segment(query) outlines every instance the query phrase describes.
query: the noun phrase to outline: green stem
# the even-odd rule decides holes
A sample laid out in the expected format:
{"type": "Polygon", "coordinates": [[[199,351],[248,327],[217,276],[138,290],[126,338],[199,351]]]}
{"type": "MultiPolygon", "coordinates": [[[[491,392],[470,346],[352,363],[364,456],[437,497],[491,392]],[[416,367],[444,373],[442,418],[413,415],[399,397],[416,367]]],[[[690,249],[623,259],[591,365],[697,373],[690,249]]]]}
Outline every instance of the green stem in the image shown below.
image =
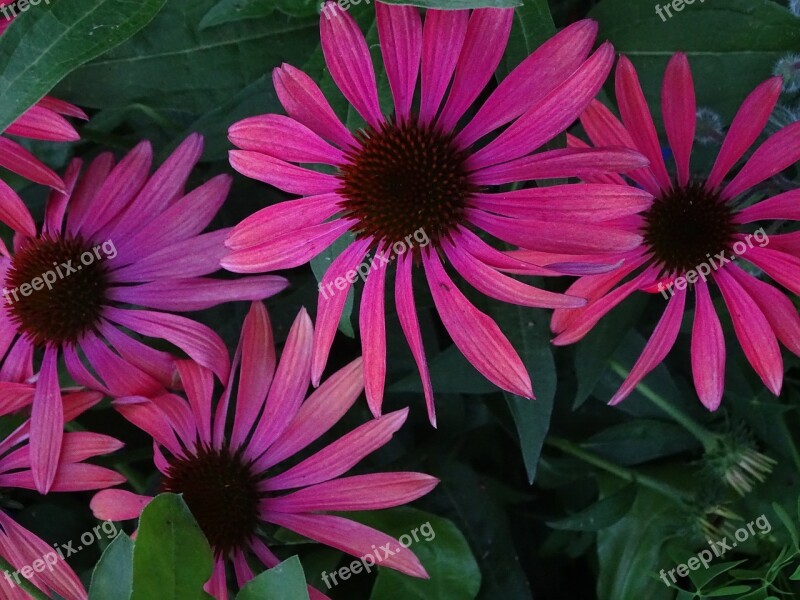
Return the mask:
{"type": "MultiPolygon", "coordinates": [[[[14,583],[11,585],[17,585],[26,592],[33,598],[37,600],[49,600],[48,596],[42,592],[23,576],[19,576],[18,579],[14,577],[14,583]]],[[[3,557],[0,555],[0,569],[4,572],[3,576],[11,577],[14,572],[15,574],[18,570],[3,557]]]]}
{"type": "MultiPolygon", "coordinates": [[[[636,388],[640,393],[668,415],[679,424],[681,425],[701,442],[707,452],[711,451],[717,444],[718,436],[708,430],[696,422],[657,393],[647,385],[640,383],[636,388]]],[[[624,379],[631,373],[616,361],[611,361],[610,365],[613,370],[624,379]]]]}
{"type": "Polygon", "coordinates": [[[630,469],[618,465],[585,450],[578,445],[568,440],[554,436],[548,436],[545,440],[545,444],[549,445],[569,454],[593,466],[597,467],[626,481],[640,484],[682,503],[690,502],[690,498],[678,490],[654,478],[640,474],[630,469]]]}

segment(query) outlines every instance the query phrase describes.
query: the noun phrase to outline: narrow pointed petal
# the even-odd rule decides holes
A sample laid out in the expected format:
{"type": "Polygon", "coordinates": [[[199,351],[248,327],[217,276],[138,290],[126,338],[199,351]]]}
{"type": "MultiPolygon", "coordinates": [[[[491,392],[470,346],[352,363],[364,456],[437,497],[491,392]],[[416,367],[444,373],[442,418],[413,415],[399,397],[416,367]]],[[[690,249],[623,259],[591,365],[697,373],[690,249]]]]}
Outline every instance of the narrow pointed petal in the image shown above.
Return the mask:
{"type": "Polygon", "coordinates": [[[195,425],[201,442],[210,445],[211,441],[211,430],[212,396],[214,386],[213,373],[207,369],[190,360],[177,360],[176,364],[194,419],[195,425]]]}
{"type": "Polygon", "coordinates": [[[32,405],[31,422],[31,443],[33,447],[31,458],[31,466],[36,489],[43,494],[48,493],[56,476],[62,447],[64,415],[57,369],[58,352],[56,348],[48,346],[45,351],[32,405]]]}
{"type": "Polygon", "coordinates": [[[714,272],[713,276],[719,287],[732,319],[736,335],[748,360],[767,388],[776,396],[780,395],[783,381],[783,362],[777,339],[769,322],[754,300],[750,296],[724,268],[714,272]]]}
{"type": "Polygon", "coordinates": [[[7,185],[4,181],[0,180],[0,220],[14,230],[31,238],[35,238],[37,234],[36,226],[29,211],[23,202],[10,186],[7,185]]]}
{"type": "Polygon", "coordinates": [[[644,378],[648,374],[662,362],[674,345],[678,335],[683,317],[686,297],[686,290],[679,290],[671,297],[663,314],[640,356],[630,373],[620,388],[614,395],[610,401],[611,406],[617,404],[626,398],[644,378]]]}
{"type": "Polygon", "coordinates": [[[785,287],[796,295],[800,295],[800,256],[796,256],[764,247],[755,246],[747,250],[746,260],[754,264],[761,269],[774,280],[785,287]]]}
{"type": "Polygon", "coordinates": [[[230,150],[229,159],[232,168],[247,177],[266,183],[283,191],[294,194],[303,195],[321,194],[333,192],[339,187],[339,180],[332,175],[296,166],[286,161],[257,152],[242,150],[230,150]]]}
{"type": "Polygon", "coordinates": [[[791,220],[800,221],[800,190],[792,190],[758,202],[744,209],[735,215],[736,222],[743,224],[761,220],[791,220]]]}
{"type": "Polygon", "coordinates": [[[0,136],[0,166],[31,181],[60,190],[64,190],[64,184],[57,174],[43,164],[30,152],[15,142],[0,136]]]}
{"type": "Polygon", "coordinates": [[[739,109],[729,129],[711,172],[706,183],[708,189],[717,189],[733,167],[757,139],[763,130],[779,98],[782,87],[782,77],[773,77],[760,85],[752,92],[748,96],[739,109]]]}
{"type": "Polygon", "coordinates": [[[676,161],[678,180],[679,185],[684,186],[688,183],[690,176],[690,159],[696,128],[696,113],[697,109],[693,79],[686,54],[679,52],[674,55],[667,66],[662,87],[662,112],[668,140],[676,161]]]}
{"type": "Polygon", "coordinates": [[[706,282],[701,279],[695,283],[696,306],[691,341],[691,351],[692,371],[695,388],[701,401],[708,410],[715,411],[720,405],[724,391],[726,353],[724,336],[720,322],[710,297],[706,282]]]}
{"type": "Polygon", "coordinates": [[[428,124],[434,120],[454,73],[466,36],[469,19],[469,13],[465,10],[444,10],[430,9],[426,12],[423,30],[423,43],[421,65],[420,122],[428,124]]]}
{"type": "Polygon", "coordinates": [[[228,136],[231,143],[242,150],[253,151],[296,163],[317,163],[337,166],[345,161],[344,153],[331,145],[310,129],[292,118],[280,115],[268,114],[246,118],[229,127],[228,136]]]}
{"type": "Polygon", "coordinates": [[[16,119],[3,133],[36,140],[59,142],[68,142],[80,140],[80,136],[72,125],[64,117],[38,104],[31,107],[16,119]]]}
{"type": "Polygon", "coordinates": [[[386,267],[378,262],[378,269],[370,272],[365,283],[361,301],[359,316],[359,325],[361,333],[362,353],[364,364],[365,390],[369,407],[374,417],[380,417],[381,411],[386,374],[386,339],[385,316],[385,291],[386,267]]]}
{"type": "Polygon", "coordinates": [[[325,8],[325,17],[320,19],[320,34],[323,53],[332,77],[343,94],[359,113],[373,128],[378,129],[383,119],[379,103],[374,69],[368,46],[362,33],[352,16],[333,2],[327,2],[325,8]]]}
{"type": "Polygon", "coordinates": [[[521,359],[511,344],[493,320],[475,308],[457,288],[447,275],[437,255],[430,254],[422,257],[425,271],[436,308],[447,330],[455,344],[473,366],[490,381],[502,389],[527,398],[534,398],[530,378],[521,359]]]}
{"type": "Polygon", "coordinates": [[[375,6],[378,30],[383,59],[394,101],[395,111],[401,122],[409,118],[419,72],[422,49],[422,22],[419,9],[412,6],[395,6],[377,2],[375,6]]]}

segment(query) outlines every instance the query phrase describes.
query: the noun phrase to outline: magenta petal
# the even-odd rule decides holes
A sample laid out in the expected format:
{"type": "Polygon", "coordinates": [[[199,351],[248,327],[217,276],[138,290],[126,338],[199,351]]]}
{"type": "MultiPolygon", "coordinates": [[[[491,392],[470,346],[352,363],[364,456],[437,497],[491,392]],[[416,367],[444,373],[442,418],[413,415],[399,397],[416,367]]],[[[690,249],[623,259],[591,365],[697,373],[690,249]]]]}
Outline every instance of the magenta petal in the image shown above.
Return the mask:
{"type": "Polygon", "coordinates": [[[335,191],[339,186],[339,181],[335,176],[296,166],[286,161],[257,152],[241,150],[233,150],[228,153],[231,167],[243,175],[271,185],[286,192],[301,195],[323,194],[335,191]]]}
{"type": "Polygon", "coordinates": [[[60,142],[68,142],[80,140],[80,136],[72,125],[64,117],[38,103],[22,113],[4,132],[5,134],[38,140],[60,142]]]}
{"type": "Polygon", "coordinates": [[[243,444],[263,407],[275,372],[277,362],[271,325],[266,309],[262,302],[253,302],[244,322],[241,337],[241,365],[234,424],[231,436],[231,447],[238,448],[243,444]]]}
{"type": "Polygon", "coordinates": [[[331,263],[318,286],[320,291],[318,298],[317,312],[314,336],[314,344],[312,364],[312,382],[314,386],[318,386],[327,361],[330,350],[352,282],[344,278],[345,274],[353,271],[364,258],[365,254],[372,243],[371,239],[367,238],[353,242],[331,263]],[[337,281],[341,283],[342,290],[333,284],[337,281]]]}
{"type": "Polygon", "coordinates": [[[423,42],[421,64],[421,86],[419,118],[422,123],[430,123],[435,117],[446,92],[455,69],[465,40],[469,18],[469,12],[465,10],[442,10],[430,9],[426,12],[423,30],[423,42]]]}
{"type": "Polygon", "coordinates": [[[336,144],[341,148],[345,148],[355,145],[355,139],[338,118],[318,86],[308,75],[292,66],[287,64],[273,70],[273,81],[279,100],[286,110],[288,115],[325,139],[336,144]]]}
{"type": "Polygon", "coordinates": [[[431,491],[439,483],[438,479],[425,474],[409,472],[394,472],[390,473],[379,473],[340,478],[301,489],[290,494],[278,497],[271,497],[264,500],[262,506],[269,511],[292,513],[326,511],[354,511],[386,509],[410,503],[431,491]]]}
{"type": "Polygon", "coordinates": [[[31,238],[35,238],[37,234],[36,226],[29,211],[23,202],[10,186],[7,185],[4,181],[0,180],[0,220],[14,230],[31,238]]]}
{"type": "Polygon", "coordinates": [[[381,532],[361,524],[337,516],[321,514],[294,514],[266,511],[261,515],[265,520],[357,557],[361,557],[376,552],[375,548],[388,546],[395,553],[379,562],[381,566],[388,567],[414,577],[428,578],[427,572],[414,554],[407,548],[402,548],[397,540],[381,532]]]}
{"type": "Polygon", "coordinates": [[[78,180],[82,167],[82,161],[79,159],[74,159],[69,163],[64,176],[64,192],[57,190],[51,190],[45,209],[45,217],[42,229],[42,234],[60,235],[63,228],[63,223],[66,209],[71,195],[78,180]]]}
{"type": "Polygon", "coordinates": [[[76,187],[69,201],[69,209],[67,213],[67,231],[72,235],[76,235],[92,212],[94,199],[98,191],[108,177],[114,165],[114,156],[109,152],[98,155],[90,162],[88,167],[79,179],[76,187]]]}
{"type": "Polygon", "coordinates": [[[422,49],[422,21],[418,8],[410,6],[395,6],[377,2],[375,8],[382,56],[394,100],[396,114],[401,122],[409,118],[419,72],[422,49]]]}
{"type": "Polygon", "coordinates": [[[791,166],[800,159],[800,121],[785,127],[770,137],[756,150],[733,180],[722,191],[723,198],[730,199],[735,197],[776,174],[791,166]]]}
{"type": "Polygon", "coordinates": [[[324,57],[333,79],[343,94],[359,113],[373,128],[378,129],[383,119],[379,104],[374,68],[367,43],[356,22],[350,14],[340,9],[337,4],[327,3],[325,17],[320,19],[320,35],[324,57]]]}
{"type": "Polygon", "coordinates": [[[45,351],[32,405],[31,420],[31,443],[32,447],[31,466],[36,489],[43,494],[47,494],[53,483],[58,468],[63,436],[64,416],[57,368],[58,352],[56,348],[48,346],[45,351]]]}
{"type": "Polygon", "coordinates": [[[116,489],[110,489],[98,492],[92,499],[90,503],[90,507],[95,517],[101,520],[120,521],[139,518],[143,509],[152,499],[153,497],[138,495],[128,491],[116,489]]]}
{"type": "Polygon", "coordinates": [[[533,394],[530,378],[524,365],[511,344],[493,320],[475,308],[458,289],[445,272],[437,254],[426,254],[423,258],[424,267],[435,305],[444,325],[455,344],[473,366],[490,381],[502,389],[523,397],[532,398],[533,394]]]}
{"type": "Polygon", "coordinates": [[[332,165],[338,165],[346,161],[343,152],[332,146],[318,135],[304,125],[289,117],[272,114],[267,114],[247,118],[232,125],[228,131],[228,137],[232,144],[243,150],[252,151],[297,163],[316,163],[332,165]]]}
{"type": "Polygon", "coordinates": [[[745,99],[738,111],[729,129],[706,184],[709,189],[716,189],[733,167],[756,140],[764,128],[779,98],[782,87],[782,77],[773,77],[760,85],[745,99]]]}
{"type": "Polygon", "coordinates": [[[437,123],[443,131],[450,131],[487,85],[499,65],[508,41],[514,16],[513,9],[491,9],[474,9],[470,16],[465,38],[455,70],[455,75],[447,101],[437,123]]]}
{"type": "Polygon", "coordinates": [[[710,297],[707,284],[701,279],[695,283],[696,305],[691,341],[691,350],[692,372],[696,390],[701,401],[708,410],[715,411],[720,405],[724,391],[726,353],[724,336],[720,322],[710,297]]]}
{"type": "Polygon", "coordinates": [[[723,268],[714,272],[713,276],[719,287],[732,319],[736,335],[748,360],[767,388],[776,396],[780,395],[783,379],[783,362],[779,346],[774,332],[767,319],[756,303],[742,286],[723,268]]]}
{"type": "Polygon", "coordinates": [[[734,216],[737,223],[749,223],[761,220],[795,220],[800,221],[800,190],[792,190],[756,203],[744,209],[734,216]]]}
{"type": "Polygon", "coordinates": [[[661,363],[673,347],[679,333],[685,306],[686,290],[680,290],[670,298],[665,311],[633,368],[620,388],[610,400],[610,404],[614,405],[622,401],[633,391],[643,378],[661,363]]]}
{"type": "Polygon", "coordinates": [[[669,62],[665,73],[662,89],[662,111],[668,139],[676,161],[679,185],[684,186],[688,183],[690,175],[689,168],[690,159],[696,128],[696,102],[694,86],[688,60],[684,53],[676,53],[669,62]]]}
{"type": "Polygon", "coordinates": [[[64,190],[63,181],[50,169],[43,164],[30,152],[15,142],[0,136],[0,167],[4,168],[36,183],[49,186],[55,189],[64,190]]]}
{"type": "Polygon", "coordinates": [[[195,427],[201,442],[210,445],[211,441],[211,429],[212,395],[214,386],[213,373],[191,360],[177,360],[176,364],[194,419],[195,427]]]}
{"type": "Polygon", "coordinates": [[[432,426],[436,428],[436,419],[432,385],[420,329],[413,292],[412,275],[413,258],[405,255],[399,255],[398,260],[395,284],[395,302],[399,320],[406,339],[420,374],[429,420],[432,426]]]}
{"type": "Polygon", "coordinates": [[[179,315],[140,310],[126,310],[109,307],[106,312],[107,318],[144,336],[164,339],[180,348],[196,361],[211,370],[223,381],[227,379],[229,371],[229,361],[227,349],[218,335],[206,326],[179,315]]]}
{"type": "MultiPolygon", "coordinates": [[[[380,417],[386,374],[386,340],[385,317],[385,290],[386,268],[380,259],[386,254],[379,250],[376,257],[377,270],[371,271],[367,278],[361,300],[359,319],[364,366],[365,388],[368,404],[374,417],[380,417]]],[[[390,260],[387,255],[384,260],[390,260]]]]}
{"type": "Polygon", "coordinates": [[[773,279],[797,295],[800,295],[800,257],[788,254],[765,247],[755,246],[747,250],[746,259],[760,268],[773,279]]]}

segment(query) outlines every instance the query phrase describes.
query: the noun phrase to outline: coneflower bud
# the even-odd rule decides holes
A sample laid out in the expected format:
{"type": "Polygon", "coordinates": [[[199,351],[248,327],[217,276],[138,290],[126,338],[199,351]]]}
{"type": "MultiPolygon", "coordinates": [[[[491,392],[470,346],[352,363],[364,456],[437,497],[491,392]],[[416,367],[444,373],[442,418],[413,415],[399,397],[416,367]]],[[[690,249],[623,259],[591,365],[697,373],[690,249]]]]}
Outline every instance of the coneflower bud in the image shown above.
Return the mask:
{"type": "Polygon", "coordinates": [[[696,113],[697,117],[696,138],[697,142],[703,145],[709,145],[713,143],[720,144],[724,140],[723,125],[721,117],[711,109],[705,108],[699,108],[696,113]]]}
{"type": "Polygon", "coordinates": [[[794,54],[788,54],[776,61],[773,71],[774,75],[782,77],[784,81],[783,90],[787,93],[793,93],[800,90],[800,55],[794,54]]]}

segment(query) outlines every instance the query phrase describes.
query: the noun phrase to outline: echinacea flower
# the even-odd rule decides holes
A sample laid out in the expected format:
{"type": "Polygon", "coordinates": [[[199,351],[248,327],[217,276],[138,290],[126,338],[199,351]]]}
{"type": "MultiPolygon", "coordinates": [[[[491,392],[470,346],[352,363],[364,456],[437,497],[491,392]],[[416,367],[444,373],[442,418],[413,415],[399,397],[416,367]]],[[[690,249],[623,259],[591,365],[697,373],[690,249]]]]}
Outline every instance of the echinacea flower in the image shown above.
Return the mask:
{"type": "Polygon", "coordinates": [[[0,245],[0,277],[3,287],[0,314],[0,387],[30,380],[34,374],[34,350],[44,351],[32,401],[32,465],[38,490],[45,494],[52,483],[61,447],[63,420],[58,380],[59,355],[65,359],[67,371],[80,385],[115,396],[155,392],[172,383],[175,370],[172,355],[149,347],[123,332],[123,328],[149,338],[165,339],[202,364],[209,365],[223,381],[229,376],[226,345],[211,329],[185,317],[159,311],[195,311],[233,300],[254,300],[271,296],[287,286],[283,277],[267,276],[225,281],[204,277],[218,270],[228,230],[202,233],[226,198],[230,177],[221,175],[184,195],[186,179],[202,153],[202,137],[192,134],[151,177],[151,146],[143,141],[117,164],[109,153],[97,157],[80,178],[81,161],[72,162],[66,173],[66,194],[53,191],[46,206],[43,225],[38,230],[30,212],[10,187],[0,181],[0,220],[15,231],[13,252],[0,245]]]}
{"type": "MultiPolygon", "coordinates": [[[[79,136],[76,130],[64,117],[72,117],[85,120],[89,117],[79,108],[69,103],[48,96],[42,99],[16,119],[0,136],[0,168],[4,168],[34,182],[49,186],[63,191],[64,183],[58,175],[40,161],[30,152],[22,146],[3,135],[9,135],[36,140],[59,142],[67,142],[79,140],[79,136]]],[[[14,19],[9,8],[4,12],[12,18],[0,17],[0,37],[14,19]]],[[[7,0],[0,0],[0,8],[13,3],[7,0]]]]}
{"type": "MultiPolygon", "coordinates": [[[[800,232],[767,235],[780,220],[800,220],[800,189],[761,199],[747,192],[800,160],[800,122],[785,126],[758,147],[728,183],[726,178],[762,132],[781,92],[781,79],[771,78],[756,88],[743,103],[731,125],[709,176],[693,179],[690,173],[690,158],[695,135],[696,100],[688,58],[679,52],[668,63],[662,89],[662,109],[667,138],[675,159],[676,175],[668,174],[654,124],[632,63],[623,56],[616,70],[616,91],[622,122],[598,101],[592,104],[581,120],[594,145],[618,144],[637,149],[650,159],[650,167],[629,173],[630,179],[656,196],[651,206],[639,216],[625,219],[631,232],[638,231],[644,237],[641,246],[617,254],[626,261],[619,269],[605,274],[580,278],[568,291],[591,300],[584,309],[554,312],[552,324],[556,345],[577,342],[608,312],[635,291],[660,292],[668,299],[664,313],[631,372],[611,401],[620,403],[666,356],[676,342],[691,289],[696,300],[691,336],[691,356],[694,384],[700,400],[710,411],[719,408],[724,391],[726,350],[722,327],[711,298],[709,279],[718,288],[732,320],[735,333],[750,364],[773,395],[780,395],[783,378],[783,362],[778,340],[795,354],[800,354],[800,318],[793,302],[780,290],[752,273],[759,270],[795,295],[800,293],[800,232]]],[[[623,183],[623,179],[614,176],[603,180],[623,183]]],[[[572,139],[572,146],[584,146],[580,141],[572,139]]]]}
{"type": "MultiPolygon", "coordinates": [[[[398,541],[370,527],[323,512],[384,509],[411,502],[430,491],[439,481],[421,473],[380,473],[341,477],[366,456],[386,444],[406,420],[407,409],[388,414],[359,427],[292,466],[280,466],[313,443],[341,419],[363,390],[363,372],[360,358],[335,373],[306,399],[311,373],[313,325],[303,309],[291,327],[280,361],[276,357],[270,321],[262,303],[254,303],[245,321],[230,380],[216,403],[212,402],[213,374],[193,361],[177,362],[188,400],[172,394],[149,398],[135,397],[116,399],[115,404],[124,417],[154,437],[155,464],[162,475],[162,491],[181,493],[215,552],[215,573],[205,588],[218,600],[227,599],[225,564],[232,561],[239,587],[254,577],[246,558],[251,553],[269,568],[280,562],[257,534],[267,522],[287,529],[360,558],[376,545],[399,549],[398,541]],[[229,404],[235,393],[235,404],[229,419],[229,404]],[[238,388],[232,382],[238,370],[238,388]]],[[[108,490],[98,493],[90,504],[97,518],[119,520],[137,518],[150,498],[121,490],[108,490]]],[[[417,578],[428,576],[412,551],[401,548],[380,563],[417,578]]],[[[314,590],[311,597],[325,598],[314,590]]]]}
{"type": "MultiPolygon", "coordinates": [[[[66,600],[86,600],[87,594],[78,577],[67,564],[62,553],[14,521],[13,517],[0,508],[0,556],[18,571],[4,571],[0,577],[0,596],[5,600],[29,600],[30,596],[20,586],[20,581],[27,573],[33,585],[49,595],[53,591],[66,600]],[[39,568],[43,562],[47,566],[39,568]]],[[[123,483],[125,478],[111,469],[83,462],[89,458],[112,453],[122,447],[122,443],[108,436],[86,432],[74,432],[65,434],[61,453],[51,488],[51,492],[74,492],[98,490],[123,483]]],[[[15,488],[30,490],[35,488],[32,470],[32,453],[28,442],[31,429],[31,421],[26,421],[0,443],[0,487],[5,495],[15,488]]],[[[71,420],[102,400],[102,393],[81,391],[65,392],[63,399],[65,420],[71,420]]]]}
{"type": "Polygon", "coordinates": [[[320,284],[312,367],[312,383],[319,384],[350,287],[358,276],[367,277],[359,311],[367,400],[374,416],[380,415],[386,374],[385,295],[387,263],[396,261],[395,299],[399,320],[421,376],[430,420],[435,425],[432,391],[412,289],[413,267],[422,265],[437,311],[454,343],[479,372],[502,389],[532,398],[531,380],[518,354],[493,320],[475,308],[446,273],[444,259],[472,286],[489,297],[529,307],[577,307],[585,300],[537,289],[502,273],[550,275],[602,271],[603,265],[562,264],[560,254],[577,252],[598,256],[639,245],[640,236],[598,224],[640,210],[649,203],[648,193],[617,185],[564,185],[489,194],[490,186],[641,167],[647,161],[628,149],[577,150],[563,149],[532,154],[575,121],[603,84],[615,56],[607,42],[589,57],[597,33],[594,21],[579,21],[549,40],[505,78],[463,128],[459,123],[493,76],[504,52],[514,14],[512,9],[428,10],[423,22],[418,8],[377,3],[375,8],[382,55],[394,102],[393,115],[381,113],[370,50],[354,19],[330,2],[321,17],[322,50],[335,83],[367,125],[351,134],[333,112],[318,86],[304,73],[286,64],[274,71],[274,85],[288,116],[262,115],[233,124],[228,136],[239,149],[229,153],[232,166],[243,174],[304,198],[270,206],[241,222],[226,243],[233,251],[221,262],[227,270],[247,273],[302,266],[347,233],[352,243],[331,263],[320,284]],[[478,229],[510,244],[539,252],[529,263],[512,259],[480,238],[478,229]],[[316,163],[334,167],[335,173],[320,173],[292,163],[316,163]],[[417,109],[414,101],[418,77],[422,82],[417,109]],[[613,212],[605,209],[610,198],[618,199],[613,212]]]}

